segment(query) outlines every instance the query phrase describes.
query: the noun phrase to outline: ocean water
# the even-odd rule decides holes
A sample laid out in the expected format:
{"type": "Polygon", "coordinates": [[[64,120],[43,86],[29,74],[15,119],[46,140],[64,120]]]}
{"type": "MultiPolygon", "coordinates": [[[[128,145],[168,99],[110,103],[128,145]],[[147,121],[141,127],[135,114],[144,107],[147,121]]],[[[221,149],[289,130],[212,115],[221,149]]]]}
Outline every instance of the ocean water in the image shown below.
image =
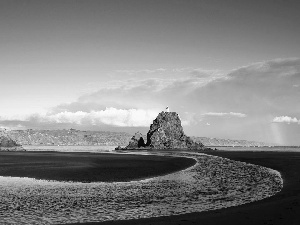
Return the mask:
{"type": "Polygon", "coordinates": [[[102,152],[111,152],[118,146],[44,146],[28,145],[24,145],[23,148],[28,151],[49,151],[68,152],[95,152],[93,153],[102,152]]]}
{"type": "MultiPolygon", "coordinates": [[[[268,151],[285,152],[300,152],[300,147],[298,146],[275,146],[273,147],[215,147],[219,150],[236,151],[268,151]]],[[[214,146],[213,148],[215,148],[214,146]]]]}
{"type": "MultiPolygon", "coordinates": [[[[95,153],[100,152],[98,153],[105,152],[113,152],[116,146],[45,146],[27,145],[22,146],[28,151],[48,151],[69,152],[93,152],[95,153]]],[[[213,149],[216,148],[219,150],[236,151],[270,151],[289,152],[300,152],[300,147],[298,146],[285,146],[263,147],[228,147],[214,146],[213,149]]]]}

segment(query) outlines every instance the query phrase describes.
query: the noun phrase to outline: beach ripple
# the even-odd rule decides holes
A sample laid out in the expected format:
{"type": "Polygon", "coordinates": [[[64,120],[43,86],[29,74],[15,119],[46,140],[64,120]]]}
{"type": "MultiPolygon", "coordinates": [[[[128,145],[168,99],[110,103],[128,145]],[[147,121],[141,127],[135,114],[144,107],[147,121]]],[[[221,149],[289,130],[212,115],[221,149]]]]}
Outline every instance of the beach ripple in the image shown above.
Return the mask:
{"type": "Polygon", "coordinates": [[[191,157],[197,160],[196,164],[188,169],[163,176],[138,181],[105,183],[101,182],[89,183],[49,181],[15,177],[0,177],[0,224],[59,224],[115,220],[133,219],[165,216],[218,209],[239,205],[259,200],[274,195],[282,189],[283,181],[279,172],[263,167],[199,153],[175,152],[173,153],[156,153],[160,155],[170,155],[186,157],[191,157]]]}

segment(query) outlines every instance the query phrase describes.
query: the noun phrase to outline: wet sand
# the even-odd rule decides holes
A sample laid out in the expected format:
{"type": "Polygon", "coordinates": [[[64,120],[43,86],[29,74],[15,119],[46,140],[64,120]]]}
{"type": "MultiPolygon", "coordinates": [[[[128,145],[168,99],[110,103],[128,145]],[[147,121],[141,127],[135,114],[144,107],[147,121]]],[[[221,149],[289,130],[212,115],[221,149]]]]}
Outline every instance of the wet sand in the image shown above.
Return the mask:
{"type": "Polygon", "coordinates": [[[134,220],[118,221],[111,221],[99,223],[85,223],[83,224],[120,225],[131,224],[135,225],[139,224],[148,225],[152,224],[164,225],[162,224],[178,225],[201,224],[201,225],[224,224],[238,225],[242,224],[269,225],[279,225],[286,224],[293,225],[300,224],[300,153],[292,152],[239,152],[220,151],[209,153],[209,154],[263,166],[277,170],[280,172],[284,180],[283,188],[280,192],[273,196],[262,200],[235,207],[231,207],[222,209],[197,213],[192,213],[181,215],[134,220]]]}
{"type": "Polygon", "coordinates": [[[82,182],[116,182],[137,180],[152,177],[168,174],[188,168],[196,163],[195,159],[179,157],[151,156],[126,154],[92,153],[82,153],[42,152],[0,152],[0,176],[25,177],[48,180],[82,182]]]}
{"type": "MultiPolygon", "coordinates": [[[[0,220],[5,224],[46,224],[83,223],[101,221],[110,221],[157,217],[162,218],[177,218],[171,215],[176,215],[217,209],[244,204],[248,202],[256,201],[276,194],[282,187],[282,179],[278,173],[267,168],[253,165],[218,157],[214,157],[199,153],[171,152],[167,153],[155,153],[167,156],[191,157],[198,161],[195,165],[186,169],[163,176],[155,177],[146,180],[129,182],[116,182],[112,183],[102,182],[87,183],[59,182],[13,177],[0,177],[1,200],[0,209],[0,220]]],[[[143,220],[134,220],[137,225],[143,220]]],[[[82,161],[82,156],[77,158],[77,161],[82,161]]],[[[130,225],[133,221],[126,221],[130,225]]],[[[149,159],[153,157],[148,155],[149,159]]]]}

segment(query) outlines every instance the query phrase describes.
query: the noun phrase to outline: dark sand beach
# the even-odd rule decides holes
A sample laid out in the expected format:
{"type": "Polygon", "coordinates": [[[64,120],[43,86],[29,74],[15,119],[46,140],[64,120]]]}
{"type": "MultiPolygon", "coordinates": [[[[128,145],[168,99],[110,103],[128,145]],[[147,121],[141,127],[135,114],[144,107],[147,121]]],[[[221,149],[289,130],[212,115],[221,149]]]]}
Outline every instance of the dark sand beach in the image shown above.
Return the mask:
{"type": "MultiPolygon", "coordinates": [[[[116,154],[72,153],[46,152],[0,152],[0,176],[23,176],[55,180],[66,180],[90,182],[91,181],[122,181],[154,176],[173,172],[184,169],[194,164],[194,160],[176,157],[135,155],[128,154],[120,155],[116,154]]],[[[103,222],[85,223],[79,224],[148,224],[226,224],[291,224],[300,224],[300,153],[292,152],[259,152],[215,151],[208,154],[263,166],[277,170],[281,173],[284,180],[284,185],[282,191],[272,197],[259,201],[235,207],[197,213],[133,220],[123,220],[103,222]]]]}
{"type": "Polygon", "coordinates": [[[188,168],[197,162],[190,158],[176,157],[154,156],[126,154],[92,153],[78,153],[48,152],[0,152],[0,176],[27,177],[46,180],[90,182],[103,182],[126,181],[137,180],[167,174],[188,168]]]}
{"type": "Polygon", "coordinates": [[[87,224],[94,224],[109,225],[113,224],[117,225],[126,224],[142,224],[146,225],[155,224],[165,224],[178,225],[199,224],[203,225],[220,224],[234,224],[238,225],[243,224],[267,225],[286,224],[293,225],[300,224],[300,152],[239,152],[219,151],[210,153],[209,154],[217,156],[225,157],[230,159],[242,161],[267,167],[277,170],[281,173],[284,180],[284,185],[282,191],[272,197],[259,201],[235,207],[198,213],[193,213],[167,217],[161,217],[145,219],[121,221],[113,221],[98,223],[84,223],[87,224]]]}

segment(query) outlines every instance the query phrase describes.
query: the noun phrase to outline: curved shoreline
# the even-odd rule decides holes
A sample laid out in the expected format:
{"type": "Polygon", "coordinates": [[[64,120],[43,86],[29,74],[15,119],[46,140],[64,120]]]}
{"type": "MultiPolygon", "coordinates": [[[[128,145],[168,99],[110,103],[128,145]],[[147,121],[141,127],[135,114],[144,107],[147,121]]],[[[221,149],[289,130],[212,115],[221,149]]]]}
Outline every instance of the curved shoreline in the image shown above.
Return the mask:
{"type": "MultiPolygon", "coordinates": [[[[250,165],[258,166],[267,170],[271,173],[272,173],[278,177],[280,181],[281,185],[281,187],[283,187],[284,179],[283,181],[282,174],[280,173],[281,172],[274,169],[260,165],[252,163],[247,163],[242,161],[236,160],[234,160],[242,163],[245,163],[245,165],[249,164],[250,165]]],[[[219,157],[230,160],[232,159],[228,158],[219,156],[215,156],[212,152],[212,154],[206,154],[211,156],[214,157],[219,157]]]]}
{"type": "Polygon", "coordinates": [[[191,156],[197,158],[198,164],[183,171],[142,181],[136,181],[124,183],[86,183],[78,184],[54,182],[33,182],[27,179],[22,185],[18,179],[7,179],[7,189],[2,187],[1,193],[9,196],[18,194],[22,204],[13,206],[6,209],[11,213],[16,213],[16,208],[23,217],[15,215],[14,219],[2,216],[2,220],[9,224],[20,223],[38,224],[65,223],[78,222],[114,220],[131,219],[167,216],[173,217],[173,215],[210,210],[243,204],[265,198],[280,190],[276,178],[265,170],[257,166],[243,164],[227,159],[212,157],[204,154],[194,153],[170,153],[176,156],[191,156]],[[44,211],[42,219],[30,205],[23,209],[22,199],[26,199],[27,204],[33,201],[38,203],[37,207],[44,211]],[[240,174],[242,178],[237,178],[232,172],[240,174]],[[255,177],[249,176],[249,172],[256,175],[255,177]],[[18,186],[12,188],[12,183],[18,186]],[[216,178],[214,172],[219,174],[216,178]],[[23,210],[27,213],[25,217],[23,210]],[[30,192],[26,192],[27,188],[30,192]]]}
{"type": "Polygon", "coordinates": [[[238,225],[242,224],[247,225],[278,225],[287,224],[296,225],[300,224],[300,218],[299,214],[300,208],[300,152],[261,152],[245,151],[241,152],[233,151],[217,151],[208,153],[207,154],[218,156],[253,164],[259,165],[279,171],[284,181],[284,185],[281,191],[271,197],[258,201],[238,206],[209,211],[164,217],[142,219],[126,221],[109,221],[101,223],[83,223],[86,225],[132,225],[149,225],[153,224],[160,225],[179,225],[177,224],[188,225],[197,224],[206,225],[225,224],[238,225]]]}

